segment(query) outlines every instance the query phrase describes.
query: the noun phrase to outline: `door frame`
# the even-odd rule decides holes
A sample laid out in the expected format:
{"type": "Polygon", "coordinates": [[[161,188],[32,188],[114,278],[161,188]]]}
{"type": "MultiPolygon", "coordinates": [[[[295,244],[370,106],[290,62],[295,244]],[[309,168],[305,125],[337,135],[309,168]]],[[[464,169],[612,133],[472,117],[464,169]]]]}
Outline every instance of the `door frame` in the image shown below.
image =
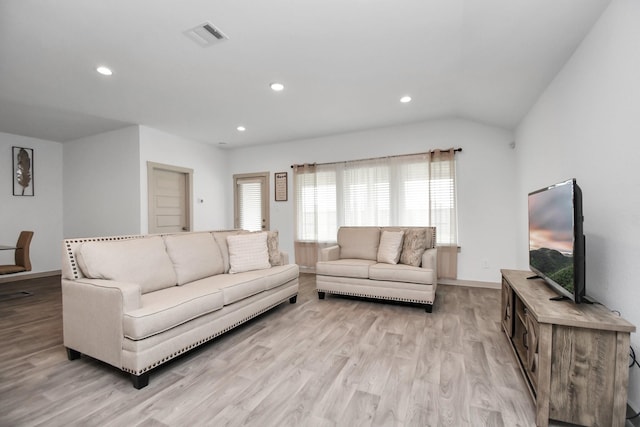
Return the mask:
{"type": "Polygon", "coordinates": [[[155,194],[155,186],[152,185],[154,173],[157,170],[161,170],[185,174],[186,182],[185,203],[187,226],[187,231],[191,231],[193,224],[193,211],[192,207],[193,193],[193,169],[147,161],[147,182],[148,204],[148,217],[147,232],[150,233],[152,221],[155,217],[155,209],[153,201],[155,194]]]}
{"type": "Polygon", "coordinates": [[[234,214],[234,228],[239,228],[239,213],[238,204],[239,202],[237,188],[237,179],[256,178],[263,178],[265,181],[265,185],[262,191],[262,197],[264,198],[265,208],[265,219],[264,217],[266,227],[261,231],[266,231],[270,230],[270,195],[269,191],[270,185],[270,172],[260,172],[256,173],[233,174],[234,214]]]}

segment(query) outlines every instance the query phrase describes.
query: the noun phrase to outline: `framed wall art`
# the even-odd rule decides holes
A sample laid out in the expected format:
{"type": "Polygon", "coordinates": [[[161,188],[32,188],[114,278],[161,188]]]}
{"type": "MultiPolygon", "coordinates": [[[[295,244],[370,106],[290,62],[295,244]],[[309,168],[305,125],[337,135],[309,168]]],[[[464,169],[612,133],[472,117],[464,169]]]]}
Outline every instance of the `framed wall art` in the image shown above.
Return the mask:
{"type": "Polygon", "coordinates": [[[274,174],[275,178],[275,201],[287,201],[288,199],[287,172],[279,172],[274,174]]]}
{"type": "Polygon", "coordinates": [[[13,166],[12,170],[13,174],[13,196],[34,196],[34,170],[33,168],[34,150],[30,148],[16,147],[12,147],[13,166]]]}

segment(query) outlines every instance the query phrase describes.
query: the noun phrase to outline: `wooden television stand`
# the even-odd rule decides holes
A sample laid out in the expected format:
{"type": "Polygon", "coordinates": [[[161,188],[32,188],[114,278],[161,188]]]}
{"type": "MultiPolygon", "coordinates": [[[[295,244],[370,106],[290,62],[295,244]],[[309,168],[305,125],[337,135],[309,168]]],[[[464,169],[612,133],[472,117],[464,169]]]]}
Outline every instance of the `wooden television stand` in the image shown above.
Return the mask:
{"type": "Polygon", "coordinates": [[[558,295],[542,279],[526,280],[534,274],[529,271],[502,270],[501,322],[505,331],[535,403],[537,426],[548,426],[549,419],[587,426],[624,426],[625,422],[629,368],[629,354],[630,334],[636,327],[599,304],[574,304],[571,300],[549,301],[558,295]]]}

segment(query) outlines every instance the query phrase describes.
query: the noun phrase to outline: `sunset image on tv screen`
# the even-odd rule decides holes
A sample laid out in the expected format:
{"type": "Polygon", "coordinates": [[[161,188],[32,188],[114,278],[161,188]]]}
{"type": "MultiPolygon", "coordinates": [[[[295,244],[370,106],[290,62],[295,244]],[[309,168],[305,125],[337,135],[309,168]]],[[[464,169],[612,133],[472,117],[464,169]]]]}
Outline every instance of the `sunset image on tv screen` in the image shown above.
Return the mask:
{"type": "Polygon", "coordinates": [[[572,294],[574,286],[573,259],[574,242],[573,237],[573,190],[571,185],[561,185],[545,191],[534,193],[529,196],[529,243],[530,265],[547,277],[560,285],[572,294]]]}

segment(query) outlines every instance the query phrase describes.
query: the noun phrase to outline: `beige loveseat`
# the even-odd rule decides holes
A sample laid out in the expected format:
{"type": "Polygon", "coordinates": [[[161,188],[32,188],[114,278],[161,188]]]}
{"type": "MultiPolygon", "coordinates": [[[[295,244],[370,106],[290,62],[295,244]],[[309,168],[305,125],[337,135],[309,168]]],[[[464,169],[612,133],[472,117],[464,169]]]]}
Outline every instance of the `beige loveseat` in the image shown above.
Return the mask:
{"type": "Polygon", "coordinates": [[[201,232],[160,235],[143,235],[72,239],[63,240],[62,284],[64,344],[70,361],[84,354],[105,362],[130,374],[135,388],[140,389],[148,384],[150,370],[288,300],[295,304],[298,291],[298,265],[287,263],[287,256],[277,249],[277,232],[251,233],[236,230],[219,232],[201,232]]]}
{"type": "Polygon", "coordinates": [[[338,232],[337,245],[322,249],[320,255],[320,260],[316,265],[316,281],[319,298],[324,299],[326,293],[392,300],[424,304],[427,312],[431,312],[435,300],[437,284],[437,250],[435,246],[435,227],[341,227],[338,232]]]}

